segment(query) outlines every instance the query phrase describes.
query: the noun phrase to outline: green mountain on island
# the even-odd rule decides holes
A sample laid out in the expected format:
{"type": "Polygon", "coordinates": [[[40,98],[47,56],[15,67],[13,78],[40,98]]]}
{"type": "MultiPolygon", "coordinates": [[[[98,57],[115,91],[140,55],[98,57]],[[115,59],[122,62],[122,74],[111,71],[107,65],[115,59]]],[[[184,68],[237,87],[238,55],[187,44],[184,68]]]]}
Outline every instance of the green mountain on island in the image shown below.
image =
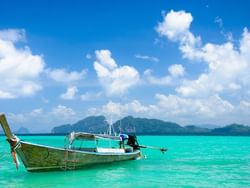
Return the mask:
{"type": "Polygon", "coordinates": [[[102,133],[106,131],[107,129],[107,122],[105,117],[103,116],[90,116],[73,124],[67,124],[55,127],[52,129],[52,133],[60,134],[63,133],[69,133],[73,131],[77,132],[81,132],[98,133],[102,133]]]}
{"type": "Polygon", "coordinates": [[[212,134],[215,135],[234,135],[238,136],[236,135],[246,136],[250,136],[250,127],[248,126],[246,126],[238,124],[233,124],[220,128],[216,128],[211,131],[212,134]]]}
{"type": "MultiPolygon", "coordinates": [[[[169,122],[157,119],[140,118],[136,118],[131,116],[124,117],[120,120],[116,121],[113,125],[115,132],[119,132],[131,134],[135,133],[139,135],[223,135],[227,136],[231,135],[238,136],[242,135],[245,136],[250,136],[250,127],[245,125],[235,124],[228,125],[223,127],[210,129],[201,127],[195,125],[181,126],[178,124],[173,122],[169,122]]],[[[106,118],[103,116],[90,116],[73,124],[67,124],[55,127],[51,130],[53,134],[66,134],[73,131],[78,131],[94,133],[103,133],[107,131],[108,126],[106,118]]]]}

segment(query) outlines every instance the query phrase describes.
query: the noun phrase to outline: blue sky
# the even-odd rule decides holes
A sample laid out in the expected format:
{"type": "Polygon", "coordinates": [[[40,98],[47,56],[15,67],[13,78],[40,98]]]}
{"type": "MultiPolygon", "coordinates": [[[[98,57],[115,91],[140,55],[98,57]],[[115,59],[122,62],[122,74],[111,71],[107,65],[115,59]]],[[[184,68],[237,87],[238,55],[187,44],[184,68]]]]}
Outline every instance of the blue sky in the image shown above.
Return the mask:
{"type": "Polygon", "coordinates": [[[171,0],[167,1],[30,1],[10,1],[0,2],[0,78],[2,82],[0,89],[0,111],[6,114],[12,126],[16,129],[21,126],[26,127],[33,131],[49,131],[54,126],[66,123],[72,123],[89,115],[105,115],[108,119],[112,116],[114,120],[129,115],[140,117],[157,118],[178,123],[182,125],[193,124],[216,124],[223,125],[235,122],[250,125],[250,55],[250,22],[249,3],[245,1],[182,1],[171,0]]]}

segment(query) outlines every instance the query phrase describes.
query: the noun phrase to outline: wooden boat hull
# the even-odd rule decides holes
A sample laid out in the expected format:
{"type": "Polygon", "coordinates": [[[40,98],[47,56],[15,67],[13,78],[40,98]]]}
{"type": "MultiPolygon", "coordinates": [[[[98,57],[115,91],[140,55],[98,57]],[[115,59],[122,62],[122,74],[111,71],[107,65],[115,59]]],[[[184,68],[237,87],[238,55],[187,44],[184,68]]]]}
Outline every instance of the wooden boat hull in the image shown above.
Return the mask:
{"type": "Polygon", "coordinates": [[[70,170],[79,169],[85,167],[89,165],[105,163],[109,163],[118,161],[133,160],[140,158],[141,154],[140,150],[135,151],[127,153],[108,153],[90,152],[78,150],[64,149],[34,144],[29,142],[19,141],[15,148],[15,150],[19,157],[22,161],[27,170],[31,172],[40,171],[70,170]]]}
{"type": "MultiPolygon", "coordinates": [[[[0,113],[0,123],[3,129],[5,134],[10,145],[12,155],[17,168],[18,168],[18,163],[16,157],[16,152],[22,161],[27,170],[32,172],[39,171],[69,170],[79,169],[87,166],[92,165],[104,163],[109,163],[119,161],[132,160],[137,159],[141,157],[141,153],[139,147],[133,151],[132,148],[124,150],[117,148],[104,148],[90,149],[90,148],[82,150],[72,149],[66,149],[40,145],[22,141],[12,133],[6,119],[5,115],[0,113]]],[[[105,135],[81,133],[76,135],[84,138],[88,140],[94,140],[100,137],[108,139],[117,139],[120,143],[120,137],[109,136],[109,138],[105,135]]],[[[69,148],[71,148],[73,141],[70,136],[71,143],[69,148]]]]}

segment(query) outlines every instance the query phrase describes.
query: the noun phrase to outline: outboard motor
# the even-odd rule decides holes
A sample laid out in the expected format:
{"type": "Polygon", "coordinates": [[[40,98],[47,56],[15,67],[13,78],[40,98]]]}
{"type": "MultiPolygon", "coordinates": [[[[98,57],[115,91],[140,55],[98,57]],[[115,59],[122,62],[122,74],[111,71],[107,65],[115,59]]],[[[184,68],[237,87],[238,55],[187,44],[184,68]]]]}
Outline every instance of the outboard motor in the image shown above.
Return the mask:
{"type": "Polygon", "coordinates": [[[134,150],[139,150],[140,148],[139,143],[138,143],[136,135],[128,135],[128,138],[127,145],[131,146],[134,150]]]}

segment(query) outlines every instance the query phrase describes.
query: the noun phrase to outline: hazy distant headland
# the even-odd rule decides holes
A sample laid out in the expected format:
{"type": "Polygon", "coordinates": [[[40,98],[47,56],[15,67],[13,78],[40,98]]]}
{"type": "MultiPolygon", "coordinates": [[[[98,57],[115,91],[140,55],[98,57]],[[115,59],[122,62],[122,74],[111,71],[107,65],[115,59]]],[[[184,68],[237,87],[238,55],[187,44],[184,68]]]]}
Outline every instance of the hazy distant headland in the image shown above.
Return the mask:
{"type": "MultiPolygon", "coordinates": [[[[119,132],[131,134],[135,133],[138,135],[220,135],[231,136],[229,135],[236,136],[250,136],[250,127],[245,125],[238,124],[234,124],[226,125],[222,127],[212,128],[206,128],[195,125],[180,126],[179,124],[173,122],[169,122],[157,119],[137,118],[131,116],[127,116],[115,122],[113,125],[115,132],[119,133],[119,132]]],[[[105,116],[90,116],[77,122],[73,124],[67,124],[54,127],[51,132],[53,134],[66,134],[73,131],[77,132],[78,131],[94,133],[103,133],[107,131],[107,122],[105,116]]]]}
{"type": "MultiPolygon", "coordinates": [[[[142,135],[191,135],[224,136],[250,136],[250,126],[239,124],[233,123],[235,124],[226,125],[221,127],[213,125],[204,126],[194,125],[190,125],[182,126],[176,123],[156,119],[140,118],[136,118],[132,116],[127,116],[113,123],[114,131],[117,133],[122,133],[142,135]]],[[[78,132],[101,133],[107,132],[108,125],[105,116],[89,116],[73,124],[66,124],[54,127],[51,131],[51,133],[44,133],[46,135],[64,135],[69,133],[73,131],[78,132]]],[[[17,130],[13,132],[16,134],[22,134],[24,135],[35,134],[31,132],[26,128],[22,127],[17,130]]],[[[34,133],[39,135],[44,134],[42,133],[34,133]]],[[[0,130],[0,134],[3,134],[2,130],[0,130]]]]}

